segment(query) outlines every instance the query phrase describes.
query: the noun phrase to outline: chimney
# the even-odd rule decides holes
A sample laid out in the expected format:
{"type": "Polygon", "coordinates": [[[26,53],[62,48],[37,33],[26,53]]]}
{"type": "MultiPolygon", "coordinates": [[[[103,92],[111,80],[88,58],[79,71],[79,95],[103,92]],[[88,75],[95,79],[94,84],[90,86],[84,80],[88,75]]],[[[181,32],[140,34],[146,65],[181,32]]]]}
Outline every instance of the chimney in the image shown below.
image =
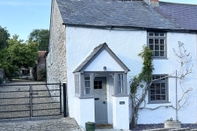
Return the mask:
{"type": "Polygon", "coordinates": [[[144,0],[148,5],[155,6],[159,6],[159,0],[144,0]]]}

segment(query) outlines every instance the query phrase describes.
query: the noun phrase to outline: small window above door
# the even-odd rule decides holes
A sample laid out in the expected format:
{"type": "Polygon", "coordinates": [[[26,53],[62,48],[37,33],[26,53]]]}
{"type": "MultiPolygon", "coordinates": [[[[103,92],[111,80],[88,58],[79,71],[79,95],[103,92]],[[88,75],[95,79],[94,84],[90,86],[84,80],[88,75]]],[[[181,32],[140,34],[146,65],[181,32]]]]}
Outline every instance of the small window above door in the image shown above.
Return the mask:
{"type": "Polygon", "coordinates": [[[102,81],[94,81],[94,89],[102,89],[102,81]]]}

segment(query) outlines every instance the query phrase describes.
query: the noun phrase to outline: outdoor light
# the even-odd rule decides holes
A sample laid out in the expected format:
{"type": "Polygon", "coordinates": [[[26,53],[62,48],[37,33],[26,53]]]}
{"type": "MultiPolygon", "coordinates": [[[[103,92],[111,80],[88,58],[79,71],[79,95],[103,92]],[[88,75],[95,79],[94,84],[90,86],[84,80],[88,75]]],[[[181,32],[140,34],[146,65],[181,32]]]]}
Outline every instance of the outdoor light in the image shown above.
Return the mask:
{"type": "Polygon", "coordinates": [[[107,67],[105,66],[104,65],[103,70],[106,71],[107,67]]]}

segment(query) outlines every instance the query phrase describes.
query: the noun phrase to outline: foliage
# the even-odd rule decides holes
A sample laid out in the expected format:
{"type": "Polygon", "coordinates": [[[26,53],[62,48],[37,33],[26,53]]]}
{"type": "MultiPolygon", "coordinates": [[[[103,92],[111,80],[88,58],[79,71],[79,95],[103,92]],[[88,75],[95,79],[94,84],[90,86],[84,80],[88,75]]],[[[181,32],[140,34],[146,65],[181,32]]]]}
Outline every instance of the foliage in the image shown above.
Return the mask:
{"type": "Polygon", "coordinates": [[[148,48],[150,47],[144,46],[143,49],[143,51],[138,55],[141,56],[143,60],[143,64],[142,71],[138,76],[134,76],[134,77],[131,84],[130,85],[130,91],[131,91],[130,93],[132,94],[137,92],[137,88],[139,87],[143,87],[143,85],[141,84],[143,81],[148,83],[149,82],[151,81],[152,77],[152,72],[154,68],[153,67],[152,62],[153,58],[152,60],[153,51],[148,48]]]}
{"type": "Polygon", "coordinates": [[[49,30],[45,29],[36,29],[31,32],[29,37],[29,41],[34,42],[38,42],[39,43],[38,50],[45,50],[45,52],[48,48],[49,38],[49,30]]]}
{"type": "Polygon", "coordinates": [[[6,29],[7,28],[2,28],[0,25],[0,51],[7,46],[7,40],[8,40],[10,35],[6,29]]]}
{"type": "Polygon", "coordinates": [[[145,46],[143,46],[143,48],[142,52],[138,55],[142,57],[143,61],[143,65],[141,73],[133,78],[131,83],[130,86],[130,94],[132,102],[132,111],[131,126],[135,127],[137,123],[138,115],[138,110],[140,105],[144,100],[150,85],[151,85],[152,81],[152,71],[154,70],[152,62],[153,59],[152,58],[153,52],[149,47],[145,46]],[[139,87],[143,88],[143,91],[140,97],[136,95],[137,91],[137,90],[139,87]]]}
{"type": "Polygon", "coordinates": [[[44,68],[40,70],[39,73],[39,74],[43,81],[44,80],[46,79],[46,70],[44,68]]]}
{"type": "Polygon", "coordinates": [[[7,77],[10,79],[14,76],[18,76],[21,67],[27,68],[29,67],[33,67],[38,56],[37,52],[38,44],[39,43],[34,42],[30,42],[30,41],[26,44],[21,42],[23,42],[22,40],[18,40],[18,36],[16,35],[14,35],[13,38],[9,39],[8,42],[8,47],[4,48],[0,53],[0,68],[3,68],[7,77]]]}

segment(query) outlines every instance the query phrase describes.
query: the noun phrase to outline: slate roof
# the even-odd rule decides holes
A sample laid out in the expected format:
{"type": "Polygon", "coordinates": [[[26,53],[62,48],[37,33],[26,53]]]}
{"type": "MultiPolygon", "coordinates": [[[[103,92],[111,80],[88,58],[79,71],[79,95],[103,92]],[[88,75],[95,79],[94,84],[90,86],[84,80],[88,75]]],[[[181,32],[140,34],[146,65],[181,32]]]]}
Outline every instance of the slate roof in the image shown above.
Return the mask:
{"type": "Polygon", "coordinates": [[[90,64],[93,59],[94,61],[94,57],[95,59],[96,57],[101,51],[105,49],[107,52],[108,50],[109,55],[110,53],[111,55],[118,64],[124,69],[126,73],[129,71],[130,71],[128,67],[126,67],[126,66],[115,54],[108,46],[106,43],[104,43],[94,48],[94,49],[90,54],[74,71],[74,73],[76,72],[80,72],[84,70],[82,69],[84,69],[90,64]]]}
{"type": "Polygon", "coordinates": [[[89,26],[106,27],[136,27],[141,28],[158,29],[185,30],[197,30],[197,5],[174,4],[170,3],[160,2],[160,7],[155,7],[148,5],[143,1],[132,1],[110,0],[56,0],[58,4],[63,21],[65,25],[89,26]]]}
{"type": "Polygon", "coordinates": [[[169,20],[180,28],[182,29],[193,30],[197,30],[197,5],[182,4],[168,3],[160,2],[160,6],[155,8],[158,12],[162,14],[165,18],[169,20]]]}

